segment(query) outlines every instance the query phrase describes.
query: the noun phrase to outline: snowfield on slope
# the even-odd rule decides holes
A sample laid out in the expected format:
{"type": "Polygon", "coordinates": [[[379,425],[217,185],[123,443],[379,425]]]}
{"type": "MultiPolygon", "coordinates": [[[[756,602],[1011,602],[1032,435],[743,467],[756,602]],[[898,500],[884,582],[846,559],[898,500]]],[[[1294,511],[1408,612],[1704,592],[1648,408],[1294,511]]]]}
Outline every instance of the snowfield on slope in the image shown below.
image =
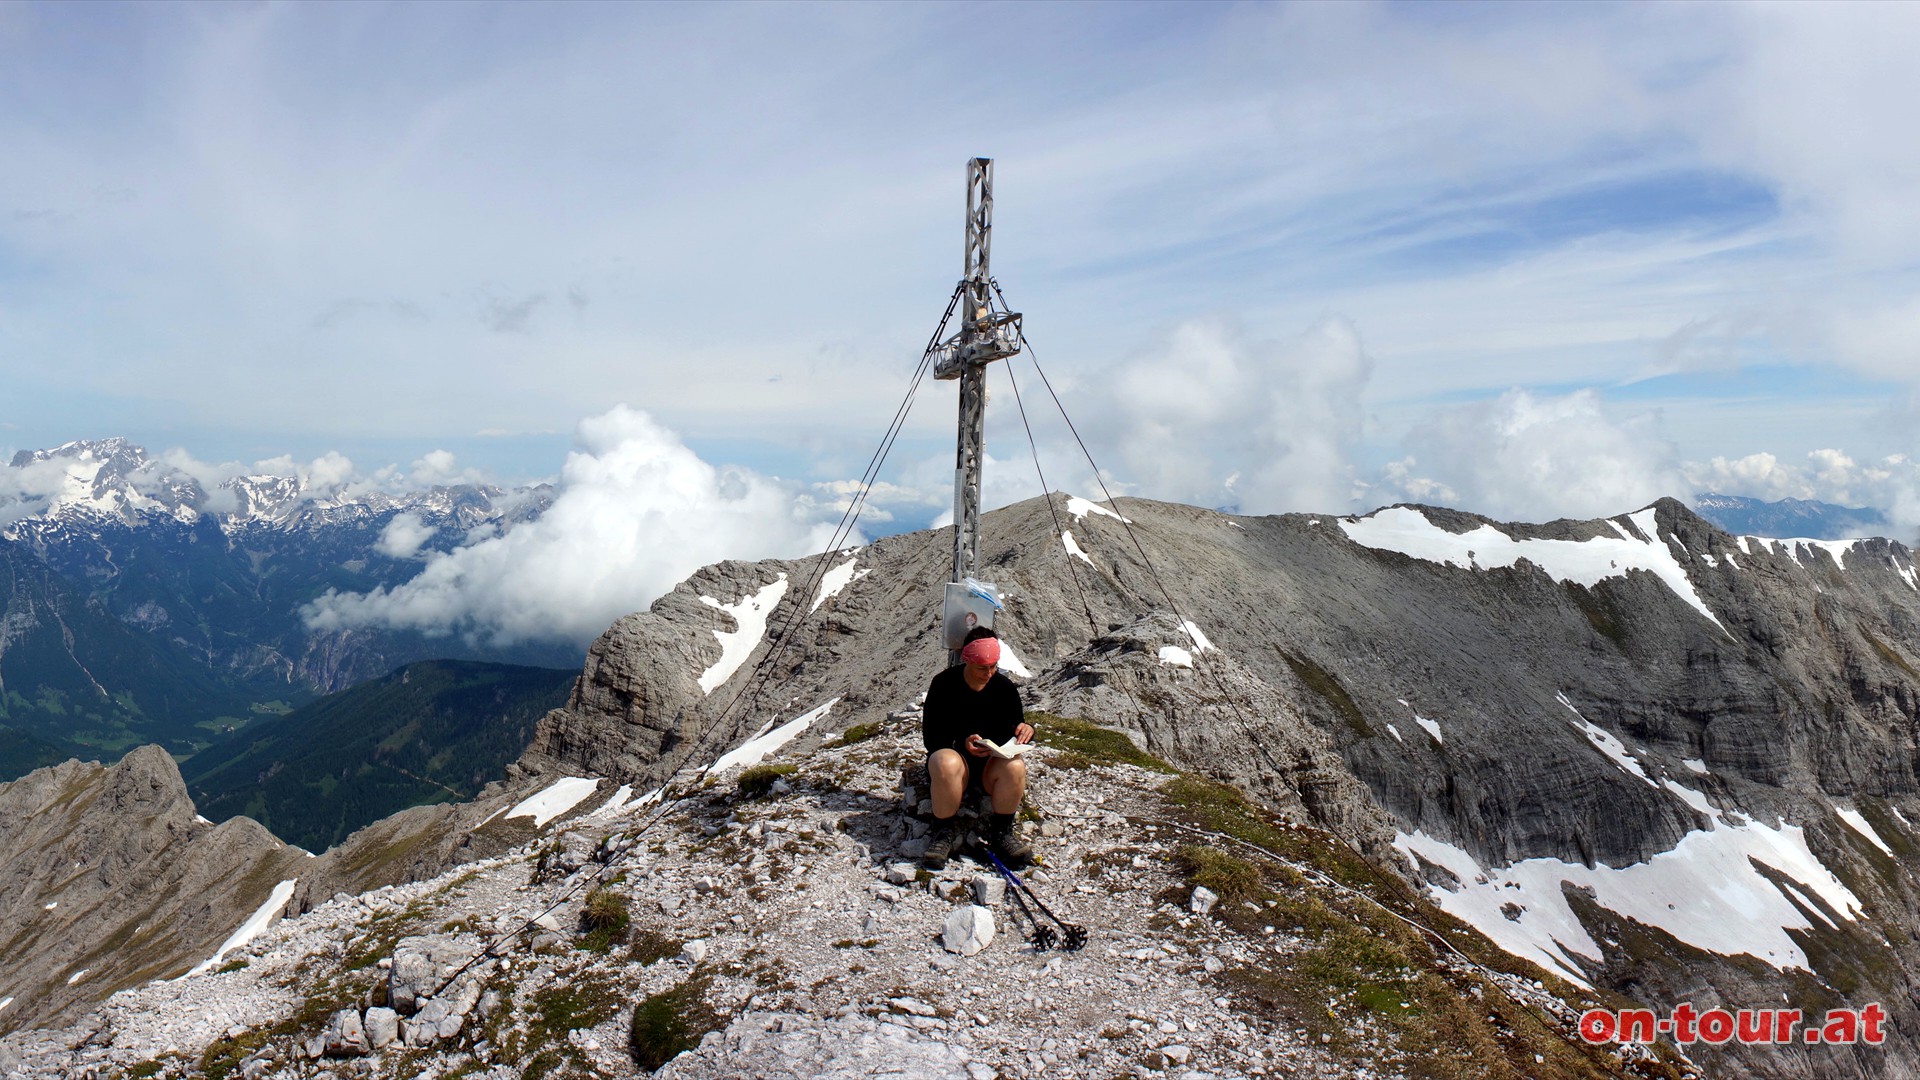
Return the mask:
{"type": "MultiPolygon", "coordinates": [[[[1574,582],[1589,588],[1608,578],[1625,577],[1630,570],[1644,570],[1657,576],[1674,594],[1725,632],[1725,627],[1702,599],[1664,541],[1633,538],[1612,521],[1619,538],[1598,537],[1582,541],[1543,539],[1516,540],[1487,523],[1465,533],[1453,533],[1432,524],[1420,511],[1409,507],[1389,507],[1364,518],[1339,520],[1340,529],[1354,542],[1370,548],[1393,551],[1430,562],[1467,569],[1510,568],[1524,558],[1557,580],[1574,582]]],[[[1627,517],[1647,537],[1658,537],[1654,510],[1648,508],[1627,517]]]]}
{"type": "Polygon", "coordinates": [[[765,586],[754,594],[731,604],[724,604],[711,596],[699,596],[700,601],[733,617],[737,628],[733,631],[712,631],[722,648],[722,657],[703,672],[697,681],[703,692],[708,694],[725,683],[745,664],[764,637],[770,616],[788,588],[787,574],[781,573],[776,581],[765,586]]]}
{"type": "Polygon", "coordinates": [[[1475,927],[1506,951],[1555,971],[1580,987],[1591,988],[1574,956],[1599,961],[1604,953],[1575,915],[1562,890],[1563,883],[1590,890],[1599,906],[1662,929],[1694,947],[1728,956],[1750,954],[1777,969],[1811,969],[1806,954],[1786,931],[1809,929],[1812,925],[1789,898],[1753,867],[1754,860],[1780,872],[1845,919],[1857,919],[1862,908],[1859,899],[1812,854],[1798,825],[1727,824],[1716,813],[1712,828],[1688,833],[1673,849],[1627,867],[1588,866],[1549,858],[1530,859],[1502,868],[1483,868],[1464,850],[1419,831],[1396,834],[1395,845],[1416,867],[1415,855],[1454,874],[1461,887],[1429,886],[1430,897],[1443,909],[1475,927]]]}

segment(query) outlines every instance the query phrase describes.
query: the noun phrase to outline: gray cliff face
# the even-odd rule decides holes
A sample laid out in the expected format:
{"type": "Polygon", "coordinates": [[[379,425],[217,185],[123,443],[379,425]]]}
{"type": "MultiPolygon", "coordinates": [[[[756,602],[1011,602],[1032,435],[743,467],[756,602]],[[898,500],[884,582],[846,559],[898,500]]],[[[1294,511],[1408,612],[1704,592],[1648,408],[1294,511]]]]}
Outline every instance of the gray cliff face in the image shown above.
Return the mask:
{"type": "MultiPolygon", "coordinates": [[[[1657,1008],[1788,1004],[1809,1011],[1879,1001],[1889,1012],[1890,1046],[1856,1053],[1693,1048],[1714,1075],[1898,1075],[1920,1065],[1914,973],[1920,973],[1920,827],[1920,575],[1907,548],[1884,540],[1791,545],[1726,535],[1670,499],[1612,519],[1510,525],[1435,507],[1394,507],[1360,519],[1301,515],[1249,518],[1142,500],[1121,500],[1132,534],[1114,516],[1057,496],[986,515],[980,574],[1008,594],[998,625],[1029,708],[1118,728],[1173,765],[1229,782],[1287,817],[1325,828],[1506,948],[1556,975],[1657,1008]],[[1711,866],[1637,909],[1611,876],[1657,865],[1711,866]],[[1474,899],[1504,888],[1489,922],[1474,899]],[[1724,860],[1703,865],[1686,853],[1716,845],[1724,860]],[[1701,906],[1723,892],[1754,903],[1701,906]]],[[[0,789],[6,868],[28,882],[6,913],[40,949],[35,913],[76,860],[130,874],[176,874],[152,896],[227,897],[205,935],[138,969],[171,975],[206,955],[280,879],[300,877],[289,911],[317,911],[347,894],[501,856],[545,831],[509,806],[564,776],[601,778],[597,799],[698,779],[698,770],[770,727],[831,706],[779,754],[811,762],[854,724],[883,725],[913,757],[899,718],[946,659],[935,629],[951,534],[903,534],[817,561],[724,562],[703,569],[645,611],[621,619],[595,643],[567,706],[546,716],[521,761],[475,803],[415,808],[378,823],[289,872],[251,848],[246,890],[200,852],[167,854],[193,824],[170,761],[148,752],[124,775],[69,762],[0,789]],[[67,809],[83,801],[103,818],[91,833],[67,809]]],[[[35,954],[36,1017],[67,1007],[63,980],[96,954],[35,954]]],[[[151,927],[147,910],[127,901],[90,927],[151,927]]]]}
{"type": "MultiPolygon", "coordinates": [[[[1816,547],[1730,537],[1672,500],[1608,520],[1509,525],[1441,508],[1400,508],[1373,517],[1414,522],[1426,542],[1460,545],[1454,563],[1367,532],[1367,520],[1301,515],[1249,518],[1139,500],[1120,501],[1159,579],[1112,516],[1061,517],[1090,562],[1070,556],[1042,499],[987,515],[980,574],[1011,594],[998,627],[1028,671],[1027,704],[1128,729],[1147,747],[1341,833],[1378,862],[1425,883],[1460,880],[1425,858],[1413,861],[1387,846],[1396,837],[1435,837],[1489,868],[1543,858],[1589,868],[1640,865],[1727,820],[1801,829],[1811,854],[1862,902],[1859,921],[1795,899],[1810,927],[1789,931],[1822,979],[1892,1003],[1910,1001],[1920,897],[1912,874],[1835,815],[1858,811],[1897,852],[1917,850],[1904,819],[1919,821],[1920,600],[1910,551],[1885,539],[1816,547]],[[1214,647],[1188,668],[1161,661],[1162,646],[1195,648],[1172,618],[1161,584],[1214,647]],[[1585,553],[1586,571],[1567,570],[1568,553],[1585,553]]],[[[545,719],[521,766],[535,775],[595,773],[643,790],[688,765],[701,765],[764,727],[838,699],[808,738],[867,721],[917,694],[944,660],[933,626],[951,534],[932,532],[890,538],[826,562],[870,571],[808,615],[810,562],[724,563],[702,571],[645,612],[622,619],[595,644],[571,703],[545,719]],[[700,596],[730,605],[785,575],[790,582],[750,663],[709,695],[696,685],[736,623],[700,596]],[[728,711],[763,662],[771,678],[728,711]],[[796,628],[775,659],[770,645],[790,618],[796,628]]],[[[1571,903],[1595,942],[1634,939],[1578,968],[1590,981],[1651,1000],[1778,1000],[1782,992],[1839,1001],[1796,971],[1722,959],[1593,904],[1571,903]]],[[[1911,1005],[1889,1005],[1902,1023],[1920,1025],[1911,1005]]]]}
{"type": "MultiPolygon", "coordinates": [[[[1232,736],[1243,721],[1357,779],[1405,829],[1426,829],[1501,863],[1538,856],[1621,865],[1669,849],[1703,820],[1683,802],[1614,768],[1573,721],[1575,711],[1680,773],[1687,758],[1707,764],[1696,785],[1754,812],[1802,817],[1825,797],[1915,797],[1920,680],[1920,593],[1907,579],[1913,558],[1901,544],[1859,540],[1840,569],[1827,549],[1746,546],[1667,499],[1654,509],[1660,539],[1719,626],[1649,571],[1631,569],[1588,586],[1556,579],[1531,562],[1489,569],[1455,567],[1355,543],[1332,517],[1237,518],[1191,507],[1121,500],[1169,594],[1213,644],[1217,677],[1165,666],[1099,693],[1101,659],[1126,646],[1190,645],[1169,616],[1167,599],[1116,520],[1096,514],[1063,518],[1094,565],[1067,556],[1042,501],[1034,499],[987,516],[981,572],[1011,594],[999,629],[1035,679],[1029,699],[1059,709],[1077,701],[1151,740],[1232,736]],[[1391,736],[1416,731],[1415,714],[1444,722],[1444,743],[1391,736]]],[[[826,562],[870,571],[809,615],[811,562],[722,563],[703,569],[646,611],[621,619],[594,644],[570,704],[544,720],[522,764],[535,774],[581,769],[633,784],[656,784],[687,763],[703,763],[761,727],[838,698],[823,731],[869,720],[917,693],[944,662],[934,625],[948,541],[931,532],[892,537],[826,562]],[[731,604],[784,576],[790,583],[750,661],[709,695],[696,684],[736,622],[700,596],[731,604]],[[778,629],[798,615],[790,640],[770,659],[778,629]],[[755,693],[743,694],[758,663],[772,676],[755,693]]],[[[1628,518],[1497,527],[1514,540],[1584,541],[1640,534],[1628,518]]],[[[1422,507],[1438,528],[1463,533],[1492,524],[1470,514],[1422,507]]]]}
{"type": "Polygon", "coordinates": [[[226,940],[272,899],[280,882],[292,884],[273,916],[305,912],[341,893],[355,894],[432,877],[449,867],[493,856],[530,840],[537,832],[527,818],[496,820],[516,799],[498,784],[472,802],[413,807],[365,827],[317,858],[282,842],[250,817],[236,817],[215,825],[198,816],[174,760],[158,745],[136,748],[111,768],[77,760],[42,769],[0,787],[0,953],[9,959],[0,977],[0,1031],[67,1020],[116,990],[181,975],[214,955],[226,940]]]}
{"type": "Polygon", "coordinates": [[[194,962],[213,955],[225,938],[268,898],[277,882],[300,874],[305,855],[282,844],[250,819],[238,818],[216,826],[197,819],[174,761],[156,746],[135,749],[112,768],[69,760],[0,787],[0,869],[8,878],[0,889],[0,924],[8,933],[0,952],[9,958],[0,994],[15,999],[2,1019],[8,1028],[61,1017],[118,989],[183,971],[194,962]]]}

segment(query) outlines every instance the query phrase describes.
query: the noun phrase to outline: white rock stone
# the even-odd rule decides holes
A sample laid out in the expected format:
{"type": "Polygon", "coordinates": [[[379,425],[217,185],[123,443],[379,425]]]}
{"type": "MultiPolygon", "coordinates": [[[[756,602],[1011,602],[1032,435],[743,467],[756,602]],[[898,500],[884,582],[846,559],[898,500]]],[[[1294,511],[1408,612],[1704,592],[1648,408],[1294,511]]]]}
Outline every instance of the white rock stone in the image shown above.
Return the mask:
{"type": "Polygon", "coordinates": [[[986,906],[999,906],[1005,902],[1006,881],[997,874],[979,874],[970,881],[970,888],[976,904],[986,906]]]}
{"type": "Polygon", "coordinates": [[[401,1015],[410,1015],[417,1009],[422,998],[438,992],[447,977],[478,950],[476,942],[453,935],[427,935],[420,937],[403,939],[396,945],[389,975],[389,999],[391,1006],[401,1015]]]}
{"type": "Polygon", "coordinates": [[[1208,914],[1219,900],[1218,894],[1204,886],[1195,886],[1189,901],[1189,909],[1196,914],[1208,914]]]}
{"type": "Polygon", "coordinates": [[[680,961],[690,966],[695,966],[704,960],[709,952],[709,945],[704,939],[694,939],[685,943],[679,956],[680,961]]]}
{"type": "Polygon", "coordinates": [[[385,1007],[374,1007],[367,1010],[364,1019],[364,1030],[369,1047],[374,1050],[382,1050],[394,1043],[399,1037],[398,1015],[393,1009],[385,1007]]]}
{"type": "Polygon", "coordinates": [[[370,1052],[360,1013],[356,1009],[348,1008],[336,1012],[330,1017],[323,1036],[324,1041],[323,1054],[330,1056],[363,1056],[370,1052]]]}
{"type": "Polygon", "coordinates": [[[947,920],[943,936],[943,946],[947,951],[966,956],[973,956],[989,946],[995,937],[994,915],[990,909],[977,905],[969,905],[955,911],[947,920]]]}

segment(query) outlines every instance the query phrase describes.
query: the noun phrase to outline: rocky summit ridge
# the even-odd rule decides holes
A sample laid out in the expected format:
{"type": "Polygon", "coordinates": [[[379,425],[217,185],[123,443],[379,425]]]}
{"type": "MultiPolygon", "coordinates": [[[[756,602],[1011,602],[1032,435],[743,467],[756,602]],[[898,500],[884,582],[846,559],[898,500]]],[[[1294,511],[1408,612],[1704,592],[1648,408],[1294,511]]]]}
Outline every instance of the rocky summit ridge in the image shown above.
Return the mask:
{"type": "MultiPolygon", "coordinates": [[[[1073,1002],[1110,1015],[1061,1013],[1041,991],[1038,957],[1016,984],[1080,1026],[1022,1032],[1019,1055],[982,1052],[951,1035],[970,1012],[945,999],[937,920],[913,922],[921,950],[858,958],[868,937],[847,933],[839,967],[885,972],[891,996],[816,1007],[824,985],[765,973],[803,924],[840,909],[812,891],[832,862],[799,858],[804,835],[865,867],[844,886],[860,890],[910,856],[915,825],[893,808],[915,750],[907,709],[941,659],[933,619],[949,555],[945,533],[905,534],[815,560],[716,563],[610,629],[593,646],[567,706],[548,715],[509,776],[475,803],[415,809],[359,832],[295,884],[280,935],[367,936],[336,921],[375,886],[418,900],[428,879],[451,898],[463,873],[532,890],[521,905],[475,904],[489,942],[559,895],[533,877],[588,873],[593,851],[619,851],[657,793],[698,795],[632,848],[662,876],[619,867],[632,926],[669,882],[693,921],[651,927],[668,941],[781,919],[697,994],[725,1021],[697,1056],[670,1065],[723,1076],[770,1045],[854,1068],[858,1047],[918,1047],[969,1073],[1099,1075],[1145,1071],[1573,1075],[1618,1068],[1740,1076],[1898,1076],[1920,1071],[1916,884],[1920,581],[1908,548],[1886,540],[1786,542],[1725,534],[1671,499],[1613,518],[1514,525],[1437,507],[1395,506],[1364,516],[1243,517],[1137,499],[1109,508],[1057,494],[992,512],[983,522],[982,573],[1007,593],[999,624],[1029,707],[1097,725],[1177,773],[1066,746],[1043,756],[1031,827],[1059,826],[1044,884],[1088,923],[1118,933],[1243,934],[1240,954],[1204,955],[1173,1033],[1125,990],[1073,1002]],[[1591,1001],[1698,1007],[1883,1005],[1892,1035],[1883,1047],[1668,1047],[1638,1062],[1576,1052],[1545,1020],[1591,1001]],[[1528,972],[1544,996],[1484,1021],[1442,1023],[1440,998],[1486,1000],[1507,984],[1472,964],[1528,972]],[[800,767],[771,801],[748,799],[729,780],[763,759],[800,767]],[[1299,1048],[1284,1064],[1187,1037],[1240,1024],[1250,1045],[1299,1048]],[[725,979],[757,971],[815,996],[767,998],[725,979]],[[1075,818],[1082,788],[1129,801],[1118,817],[1075,818]],[[797,849],[777,880],[774,855],[737,838],[757,826],[797,849]],[[1195,912],[1192,888],[1210,881],[1242,899],[1195,912]],[[1280,863],[1216,838],[1247,824],[1280,863]],[[1474,960],[1452,978],[1458,957],[1400,919],[1436,930],[1474,960]],[[1324,1017],[1372,1034],[1343,1049],[1324,1017]],[[1303,951],[1282,956],[1252,948],[1292,938],[1303,951]],[[1431,975],[1434,997],[1393,995],[1431,975]],[[1445,1048],[1478,1047],[1444,1068],[1445,1048]]],[[[629,957],[599,1006],[515,997],[520,1038],[467,1021],[428,1057],[386,1054],[338,1069],[299,1053],[386,1023],[373,975],[290,981],[287,991],[351,988],[354,1020],[336,995],[309,994],[293,1016],[230,1023],[231,1065],[263,1075],[468,1073],[559,1052],[554,1068],[620,1076],[643,1060],[618,1041],[657,993],[687,1005],[703,956],[640,978],[654,944],[629,957]]],[[[597,980],[600,962],[575,947],[581,912],[561,906],[547,959],[514,959],[516,986],[597,980]]],[[[70,1046],[106,1037],[70,1028],[6,1041],[17,1060],[87,1067],[70,1046]]],[[[943,910],[909,869],[884,911],[943,910]]],[[[401,936],[460,931],[454,908],[425,906],[401,936]]],[[[1104,946],[1062,962],[1183,945],[1152,937],[1104,946]]],[[[118,1032],[160,1005],[132,989],[118,1032]]],[[[160,1071],[209,1071],[182,1048],[160,1071]]]]}
{"type": "Polygon", "coordinates": [[[1570,1040],[1574,1006],[1494,949],[1430,950],[1393,912],[1447,922],[1402,882],[1367,868],[1324,833],[1259,812],[1226,787],[1176,770],[1093,726],[1037,716],[1046,740],[1027,815],[1050,863],[1024,878],[1058,915],[1085,924],[1091,937],[1079,951],[1039,950],[1005,879],[970,858],[922,871],[924,773],[901,767],[918,749],[918,712],[911,707],[808,751],[791,746],[764,763],[682,773],[666,803],[639,803],[607,781],[543,806],[560,813],[534,842],[421,881],[333,897],[235,949],[217,970],[127,990],[69,1027],[20,1032],[0,1041],[0,1076],[419,1077],[811,1077],[1266,1076],[1309,1077],[1691,1075],[1685,1064],[1653,1055],[1607,1056],[1570,1040]],[[1272,853],[1226,854],[1239,835],[1272,853]],[[1353,954],[1365,955],[1366,979],[1354,978],[1353,954]]]}

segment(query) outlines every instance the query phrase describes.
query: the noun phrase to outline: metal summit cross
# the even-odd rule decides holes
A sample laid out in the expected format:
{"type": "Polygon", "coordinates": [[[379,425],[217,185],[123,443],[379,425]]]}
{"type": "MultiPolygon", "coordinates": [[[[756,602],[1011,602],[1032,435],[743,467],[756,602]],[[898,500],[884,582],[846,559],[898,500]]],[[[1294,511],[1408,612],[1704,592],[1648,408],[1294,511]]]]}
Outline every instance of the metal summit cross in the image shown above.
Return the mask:
{"type": "MultiPolygon", "coordinates": [[[[936,347],[933,356],[935,378],[960,382],[954,512],[955,531],[952,582],[964,582],[977,568],[980,515],[981,468],[983,459],[986,364],[1019,353],[1021,338],[1021,315],[993,309],[994,288],[989,269],[992,204],[992,158],[973,158],[968,163],[966,229],[963,278],[959,285],[962,320],[956,333],[936,347]]],[[[958,663],[958,652],[950,652],[950,663],[958,663]]]]}

